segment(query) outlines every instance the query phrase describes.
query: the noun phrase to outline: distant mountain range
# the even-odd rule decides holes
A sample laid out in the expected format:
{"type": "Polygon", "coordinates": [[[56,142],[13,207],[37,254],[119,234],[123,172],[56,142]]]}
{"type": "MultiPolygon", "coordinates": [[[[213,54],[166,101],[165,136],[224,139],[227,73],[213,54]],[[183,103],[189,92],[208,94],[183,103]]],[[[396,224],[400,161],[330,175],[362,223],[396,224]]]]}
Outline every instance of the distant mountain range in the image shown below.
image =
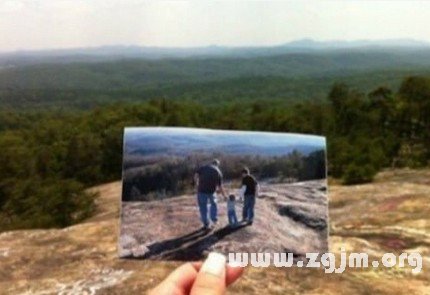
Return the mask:
{"type": "Polygon", "coordinates": [[[395,91],[405,77],[415,75],[430,75],[430,44],[414,40],[360,41],[334,41],[322,42],[305,39],[270,47],[233,47],[213,46],[194,48],[167,48],[128,46],[110,46],[74,49],[34,51],[22,51],[0,54],[0,107],[24,108],[69,107],[83,109],[114,102],[140,102],[152,99],[184,99],[212,104],[230,101],[242,102],[255,100],[276,99],[288,102],[296,102],[306,100],[325,100],[330,87],[335,83],[342,82],[365,93],[382,86],[388,87],[395,91]]]}
{"type": "Polygon", "coordinates": [[[195,153],[206,153],[221,152],[230,154],[247,155],[278,156],[287,155],[295,150],[305,155],[317,150],[325,150],[325,138],[318,136],[307,136],[295,134],[291,134],[259,132],[238,132],[180,128],[142,128],[140,129],[126,129],[125,136],[125,154],[130,155],[150,156],[159,155],[183,156],[195,153]]]}
{"type": "Polygon", "coordinates": [[[366,40],[346,41],[342,40],[326,41],[317,41],[310,39],[303,39],[273,46],[259,46],[237,47],[220,46],[190,47],[153,47],[137,46],[133,45],[129,46],[117,45],[94,47],[63,49],[31,50],[21,50],[13,52],[0,52],[0,67],[46,62],[64,63],[71,62],[92,62],[114,60],[125,58],[137,58],[150,59],[173,58],[210,57],[250,57],[276,55],[288,53],[296,53],[320,51],[341,50],[368,50],[395,49],[399,50],[422,49],[430,49],[430,43],[411,39],[373,40],[366,40]]]}
{"type": "Polygon", "coordinates": [[[403,48],[414,47],[429,47],[430,43],[428,42],[411,39],[399,39],[377,40],[359,40],[349,41],[343,40],[321,41],[316,41],[312,39],[302,39],[287,43],[283,45],[284,47],[305,48],[315,49],[332,48],[348,48],[371,47],[399,47],[403,48]]]}

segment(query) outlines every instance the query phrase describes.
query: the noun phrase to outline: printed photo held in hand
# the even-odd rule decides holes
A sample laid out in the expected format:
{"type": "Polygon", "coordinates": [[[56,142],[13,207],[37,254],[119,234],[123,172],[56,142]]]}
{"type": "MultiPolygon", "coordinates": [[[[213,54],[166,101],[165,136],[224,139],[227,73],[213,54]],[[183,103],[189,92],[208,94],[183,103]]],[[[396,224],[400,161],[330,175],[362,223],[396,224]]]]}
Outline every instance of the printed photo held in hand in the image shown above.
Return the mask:
{"type": "Polygon", "coordinates": [[[226,255],[232,252],[256,253],[261,252],[293,252],[295,260],[303,258],[307,252],[323,253],[328,251],[328,223],[325,137],[297,134],[181,128],[148,127],[144,128],[126,128],[124,134],[123,177],[119,255],[124,258],[195,261],[202,259],[214,251],[226,255]]]}

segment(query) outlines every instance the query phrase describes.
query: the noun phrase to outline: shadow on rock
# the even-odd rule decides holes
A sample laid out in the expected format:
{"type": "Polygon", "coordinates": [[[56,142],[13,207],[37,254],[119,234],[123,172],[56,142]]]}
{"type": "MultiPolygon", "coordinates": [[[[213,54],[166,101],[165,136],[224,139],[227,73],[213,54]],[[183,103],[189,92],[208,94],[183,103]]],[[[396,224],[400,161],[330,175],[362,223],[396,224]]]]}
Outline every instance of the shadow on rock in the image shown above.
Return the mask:
{"type": "Polygon", "coordinates": [[[226,226],[215,231],[201,239],[184,247],[163,255],[162,259],[173,260],[181,260],[185,261],[190,260],[198,260],[203,258],[205,251],[228,235],[229,235],[247,226],[247,224],[240,224],[235,227],[226,226]]]}
{"type": "Polygon", "coordinates": [[[201,228],[185,235],[175,238],[154,243],[147,246],[148,251],[143,256],[137,257],[128,256],[123,258],[140,259],[148,259],[148,258],[164,260],[181,260],[185,261],[192,260],[198,260],[204,257],[204,251],[207,250],[216,243],[228,235],[233,233],[248,225],[246,224],[240,224],[235,227],[226,226],[214,231],[201,228]]]}
{"type": "Polygon", "coordinates": [[[147,246],[148,251],[142,258],[144,259],[160,255],[163,255],[163,253],[171,251],[181,247],[186,244],[193,241],[198,239],[208,234],[210,231],[203,228],[199,229],[185,235],[173,239],[163,240],[165,241],[156,242],[147,246]]]}

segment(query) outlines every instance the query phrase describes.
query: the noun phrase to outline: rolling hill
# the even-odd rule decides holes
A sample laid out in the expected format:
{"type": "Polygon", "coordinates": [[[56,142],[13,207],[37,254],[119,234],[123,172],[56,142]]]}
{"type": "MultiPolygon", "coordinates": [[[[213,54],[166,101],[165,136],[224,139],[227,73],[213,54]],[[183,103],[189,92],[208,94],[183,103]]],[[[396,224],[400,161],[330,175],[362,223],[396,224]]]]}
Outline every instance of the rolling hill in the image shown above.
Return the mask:
{"type": "Polygon", "coordinates": [[[180,49],[125,47],[112,47],[51,51],[6,53],[0,55],[0,107],[24,108],[63,107],[89,108],[97,105],[122,101],[137,102],[153,98],[186,99],[205,102],[209,104],[224,102],[263,99],[278,99],[289,102],[324,99],[330,86],[337,81],[346,82],[361,91],[367,91],[382,85],[390,87],[395,91],[403,77],[411,75],[430,75],[430,48],[426,43],[393,41],[389,42],[343,42],[321,43],[305,40],[273,47],[261,48],[214,48],[180,49]],[[153,57],[144,52],[158,52],[159,56],[153,57]]]}

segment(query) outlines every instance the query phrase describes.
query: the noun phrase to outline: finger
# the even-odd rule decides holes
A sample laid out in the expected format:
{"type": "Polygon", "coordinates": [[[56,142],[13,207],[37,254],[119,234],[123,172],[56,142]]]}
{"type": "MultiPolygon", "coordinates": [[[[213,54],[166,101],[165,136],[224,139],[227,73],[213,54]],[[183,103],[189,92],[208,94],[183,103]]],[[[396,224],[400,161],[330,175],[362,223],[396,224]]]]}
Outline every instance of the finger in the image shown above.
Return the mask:
{"type": "MultiPolygon", "coordinates": [[[[228,286],[234,283],[243,273],[245,269],[245,267],[243,267],[235,265],[231,265],[227,264],[226,273],[226,285],[228,286]]],[[[192,262],[193,267],[195,268],[198,273],[203,263],[201,262],[192,262]]]]}
{"type": "Polygon", "coordinates": [[[198,261],[196,262],[191,262],[192,266],[195,268],[196,272],[199,272],[200,269],[203,263],[204,262],[198,261]]]}
{"type": "Polygon", "coordinates": [[[226,285],[228,286],[235,282],[243,273],[245,268],[244,267],[227,265],[226,274],[226,285]]]}
{"type": "Polygon", "coordinates": [[[197,276],[198,271],[194,265],[190,263],[188,263],[179,267],[170,274],[163,282],[159,284],[156,288],[149,292],[150,295],[182,295],[189,294],[191,288],[197,276]]]}
{"type": "Polygon", "coordinates": [[[221,254],[212,252],[208,256],[197,275],[196,279],[191,289],[191,295],[220,295],[225,294],[226,286],[226,257],[221,254]]]}

